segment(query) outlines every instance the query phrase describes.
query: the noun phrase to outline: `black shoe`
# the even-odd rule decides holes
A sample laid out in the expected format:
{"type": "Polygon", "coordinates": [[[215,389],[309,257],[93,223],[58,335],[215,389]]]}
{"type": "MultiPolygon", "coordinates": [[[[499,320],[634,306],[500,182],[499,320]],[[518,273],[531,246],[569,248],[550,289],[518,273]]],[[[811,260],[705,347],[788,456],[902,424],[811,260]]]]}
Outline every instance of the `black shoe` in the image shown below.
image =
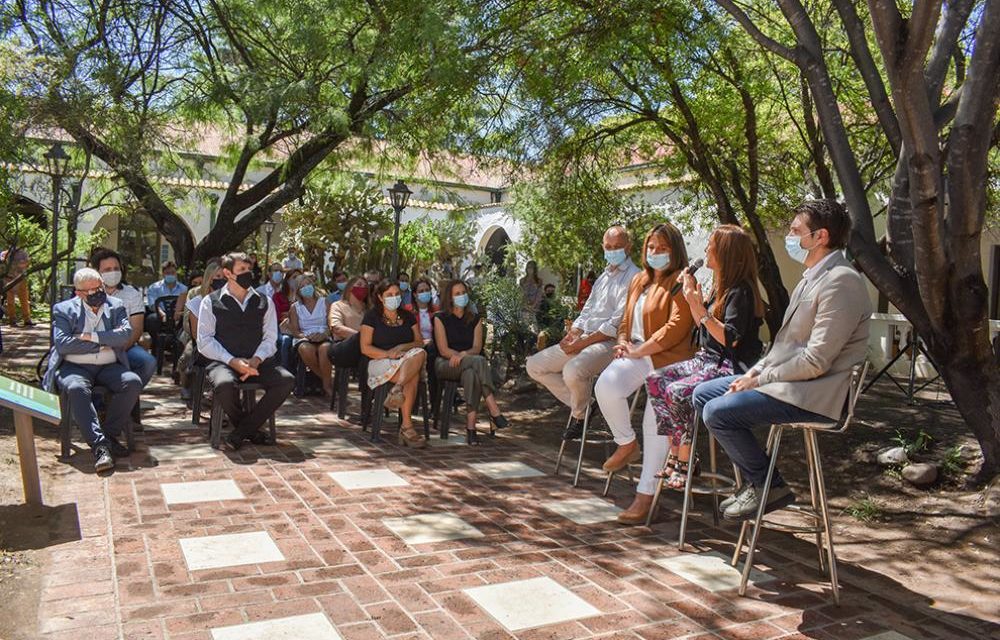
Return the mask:
{"type": "Polygon", "coordinates": [[[459,407],[465,404],[465,400],[462,395],[458,391],[454,396],[453,403],[453,407],[459,407]]]}
{"type": "Polygon", "coordinates": [[[95,462],[95,472],[100,473],[112,470],[115,466],[115,462],[110,449],[108,445],[102,444],[95,447],[93,451],[95,462]]]}
{"type": "Polygon", "coordinates": [[[252,444],[257,445],[261,445],[270,446],[276,444],[271,438],[269,433],[263,431],[257,430],[249,439],[252,444]]]}
{"type": "Polygon", "coordinates": [[[501,414],[496,415],[498,416],[489,416],[490,421],[496,429],[503,429],[509,426],[509,422],[507,418],[501,414]]]}
{"type": "Polygon", "coordinates": [[[576,440],[582,437],[584,426],[584,419],[572,419],[569,423],[564,432],[562,438],[566,441],[576,440]]]}
{"type": "MultiPolygon", "coordinates": [[[[751,486],[745,491],[740,493],[737,497],[723,512],[723,518],[734,520],[744,520],[755,517],[759,507],[759,497],[757,489],[751,486]]],[[[789,506],[795,502],[795,496],[787,485],[772,487],[768,493],[768,501],[764,509],[764,514],[789,506]]]]}
{"type": "Polygon", "coordinates": [[[23,326],[26,328],[35,326],[35,323],[30,320],[26,320],[28,321],[25,321],[23,326]]]}
{"type": "Polygon", "coordinates": [[[231,432],[231,434],[222,439],[222,445],[225,450],[234,452],[239,450],[243,445],[245,439],[241,436],[231,432]]]}
{"type": "Polygon", "coordinates": [[[481,444],[478,438],[478,433],[476,429],[466,429],[467,437],[467,445],[477,446],[481,444]]]}
{"type": "Polygon", "coordinates": [[[114,437],[107,437],[107,444],[113,457],[118,458],[127,458],[131,455],[131,451],[114,437]]]}

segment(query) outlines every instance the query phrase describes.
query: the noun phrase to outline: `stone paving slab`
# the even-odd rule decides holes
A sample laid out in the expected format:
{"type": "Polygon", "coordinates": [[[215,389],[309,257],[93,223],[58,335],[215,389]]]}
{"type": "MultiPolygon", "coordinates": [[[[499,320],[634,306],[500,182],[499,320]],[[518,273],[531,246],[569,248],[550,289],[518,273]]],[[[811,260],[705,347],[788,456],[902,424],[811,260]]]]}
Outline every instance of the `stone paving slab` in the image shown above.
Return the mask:
{"type": "MultiPolygon", "coordinates": [[[[176,392],[158,378],[145,397],[153,406],[146,412],[138,450],[108,478],[94,476],[88,455],[77,453],[52,491],[59,504],[76,504],[78,539],[51,547],[38,621],[41,638],[203,640],[417,638],[440,640],[475,638],[643,638],[885,640],[1000,637],[1000,627],[972,617],[940,611],[928,599],[862,567],[841,564],[842,604],[832,605],[828,584],[818,571],[812,541],[770,531],[763,533],[753,582],[743,599],[736,594],[732,568],[719,560],[732,554],[737,527],[713,528],[703,514],[691,517],[686,552],[677,550],[679,495],[666,495],[659,519],[651,528],[618,526],[613,516],[632,499],[625,482],[616,482],[608,499],[599,496],[603,480],[594,472],[573,489],[568,475],[552,476],[554,457],[515,444],[511,439],[483,437],[483,447],[445,446],[416,451],[395,446],[391,420],[376,444],[355,424],[337,419],[319,398],[291,399],[278,415],[278,446],[250,446],[229,455],[208,448],[205,425],[194,427],[182,403],[160,401],[176,392]],[[393,486],[353,487],[345,479],[383,469],[402,481],[393,486]],[[214,500],[175,500],[170,495],[213,497],[197,487],[215,489],[214,500]]],[[[56,439],[40,428],[40,455],[55,455],[56,439]]]]}

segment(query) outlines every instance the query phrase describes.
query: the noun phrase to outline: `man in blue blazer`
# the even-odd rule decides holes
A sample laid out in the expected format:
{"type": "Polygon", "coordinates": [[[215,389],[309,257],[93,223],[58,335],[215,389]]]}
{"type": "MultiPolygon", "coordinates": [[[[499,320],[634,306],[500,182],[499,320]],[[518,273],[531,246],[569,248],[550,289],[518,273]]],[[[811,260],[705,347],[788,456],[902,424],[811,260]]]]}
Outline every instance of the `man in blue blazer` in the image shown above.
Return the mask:
{"type": "Polygon", "coordinates": [[[82,268],[74,274],[75,297],[55,305],[52,310],[54,347],[43,383],[44,389],[54,392],[65,391],[73,418],[94,453],[96,471],[101,472],[114,468],[114,457],[127,457],[130,451],[117,440],[125,426],[142,387],[141,378],[130,370],[125,348],[130,342],[132,330],[125,306],[117,299],[108,297],[100,274],[92,268],[82,268]],[[102,426],[92,400],[92,388],[97,383],[110,391],[105,420],[102,426]]]}

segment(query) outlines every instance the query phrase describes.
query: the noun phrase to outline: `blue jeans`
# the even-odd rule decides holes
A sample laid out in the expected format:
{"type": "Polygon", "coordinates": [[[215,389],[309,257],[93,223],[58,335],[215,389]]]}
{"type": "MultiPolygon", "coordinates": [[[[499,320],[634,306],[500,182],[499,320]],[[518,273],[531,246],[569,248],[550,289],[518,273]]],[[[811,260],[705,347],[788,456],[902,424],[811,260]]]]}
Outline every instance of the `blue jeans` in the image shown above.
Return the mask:
{"type": "Polygon", "coordinates": [[[141,381],[143,389],[147,385],[155,373],[157,366],[157,362],[155,357],[143,348],[138,345],[133,345],[126,353],[130,369],[138,375],[141,381]]]}
{"type": "MultiPolygon", "coordinates": [[[[752,432],[754,427],[793,422],[809,422],[832,423],[830,419],[774,398],[755,390],[726,394],[729,385],[740,376],[733,375],[705,382],[697,386],[693,394],[693,402],[696,409],[701,412],[703,421],[748,482],[759,488],[764,486],[770,459],[752,432]]],[[[781,486],[785,484],[776,468],[771,486],[781,486]]]]}

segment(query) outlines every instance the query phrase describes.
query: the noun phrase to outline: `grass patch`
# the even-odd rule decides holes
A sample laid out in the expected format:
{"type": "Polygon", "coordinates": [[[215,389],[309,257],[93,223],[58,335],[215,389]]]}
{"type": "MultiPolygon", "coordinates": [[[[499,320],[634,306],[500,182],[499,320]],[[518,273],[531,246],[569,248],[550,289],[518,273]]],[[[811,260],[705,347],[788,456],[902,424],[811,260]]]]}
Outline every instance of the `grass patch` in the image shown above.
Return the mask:
{"type": "Polygon", "coordinates": [[[857,520],[866,523],[872,523],[881,519],[884,515],[884,508],[883,503],[869,494],[866,493],[854,499],[844,510],[844,513],[857,520]]]}

